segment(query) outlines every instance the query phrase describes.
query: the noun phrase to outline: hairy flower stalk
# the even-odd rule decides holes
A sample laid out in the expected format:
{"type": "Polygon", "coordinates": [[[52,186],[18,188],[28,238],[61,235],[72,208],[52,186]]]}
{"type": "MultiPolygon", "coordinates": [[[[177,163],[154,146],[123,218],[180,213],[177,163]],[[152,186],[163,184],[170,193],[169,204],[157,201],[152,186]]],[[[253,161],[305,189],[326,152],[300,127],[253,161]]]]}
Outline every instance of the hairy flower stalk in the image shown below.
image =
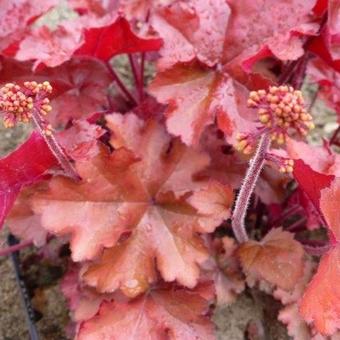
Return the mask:
{"type": "Polygon", "coordinates": [[[264,133],[261,138],[255,153],[254,157],[250,160],[246,175],[237,198],[235,206],[232,217],[232,225],[235,236],[240,243],[246,242],[248,239],[248,237],[245,226],[245,219],[251,195],[253,193],[257,181],[264,164],[266,155],[270,145],[270,137],[268,133],[264,133]]]}
{"type": "Polygon", "coordinates": [[[284,144],[288,134],[297,134],[304,137],[314,126],[311,115],[306,112],[304,100],[301,91],[297,90],[290,86],[283,85],[281,86],[271,86],[268,91],[264,90],[251,91],[247,106],[258,109],[259,121],[262,126],[258,129],[261,135],[259,143],[257,144],[258,135],[254,135],[239,134],[237,149],[246,154],[252,153],[256,146],[255,153],[251,160],[244,180],[236,200],[235,206],[232,217],[232,226],[235,236],[239,243],[247,242],[248,238],[246,230],[245,221],[247,210],[251,196],[255,188],[256,183],[266,160],[272,161],[278,165],[280,172],[285,173],[289,173],[293,171],[294,160],[285,159],[269,154],[269,150],[271,143],[284,144]]]}
{"type": "Polygon", "coordinates": [[[52,91],[52,87],[48,81],[41,84],[34,81],[30,82],[26,82],[21,86],[11,83],[6,84],[0,91],[0,109],[4,115],[3,122],[5,127],[8,128],[14,127],[19,122],[27,123],[32,119],[51,151],[58,161],[68,176],[74,179],[79,179],[79,176],[63,150],[54,136],[52,127],[44,117],[52,110],[48,96],[52,91]]]}

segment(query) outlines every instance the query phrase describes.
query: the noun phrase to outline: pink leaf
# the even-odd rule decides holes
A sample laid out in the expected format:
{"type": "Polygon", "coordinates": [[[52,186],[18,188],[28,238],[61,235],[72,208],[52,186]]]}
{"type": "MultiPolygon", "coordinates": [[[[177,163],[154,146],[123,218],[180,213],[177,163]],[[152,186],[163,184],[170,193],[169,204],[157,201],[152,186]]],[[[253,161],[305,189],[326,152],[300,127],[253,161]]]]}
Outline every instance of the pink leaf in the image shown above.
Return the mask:
{"type": "Polygon", "coordinates": [[[187,291],[183,289],[178,290],[174,289],[166,290],[167,289],[152,290],[150,293],[137,299],[127,302],[120,302],[116,301],[109,303],[104,302],[101,306],[98,315],[88,321],[81,324],[77,340],[107,339],[126,340],[127,330],[129,328],[129,336],[135,340],[142,340],[147,339],[154,340],[170,338],[176,340],[212,340],[215,338],[212,324],[205,316],[208,310],[208,301],[194,291],[187,291]]]}
{"type": "Polygon", "coordinates": [[[97,141],[106,131],[99,126],[94,124],[91,124],[84,120],[74,120],[71,128],[65,130],[58,134],[58,140],[63,147],[71,158],[75,160],[89,159],[94,157],[99,153],[100,149],[98,145],[97,141]]]}
{"type": "Polygon", "coordinates": [[[304,40],[304,35],[312,35],[317,33],[318,25],[313,22],[309,15],[315,3],[315,0],[306,0],[301,3],[300,0],[284,1],[268,0],[264,2],[261,0],[248,0],[244,1],[232,0],[227,1],[231,9],[231,14],[225,40],[224,61],[230,61],[236,58],[241,64],[256,55],[261,56],[260,50],[268,48],[279,60],[294,60],[301,56],[304,52],[302,47],[304,40]]]}
{"type": "Polygon", "coordinates": [[[162,57],[159,62],[160,69],[164,70],[179,62],[189,62],[196,58],[208,66],[215,66],[220,60],[223,53],[225,35],[230,11],[229,7],[224,0],[191,0],[189,1],[175,1],[171,4],[160,9],[156,14],[152,15],[152,25],[164,40],[164,45],[160,52],[162,57]]]}
{"type": "Polygon", "coordinates": [[[0,15],[1,19],[0,28],[0,50],[2,50],[15,41],[21,38],[27,29],[28,25],[38,17],[46,12],[52,7],[59,2],[56,0],[47,0],[40,3],[34,1],[26,0],[2,0],[0,6],[0,15]]]}

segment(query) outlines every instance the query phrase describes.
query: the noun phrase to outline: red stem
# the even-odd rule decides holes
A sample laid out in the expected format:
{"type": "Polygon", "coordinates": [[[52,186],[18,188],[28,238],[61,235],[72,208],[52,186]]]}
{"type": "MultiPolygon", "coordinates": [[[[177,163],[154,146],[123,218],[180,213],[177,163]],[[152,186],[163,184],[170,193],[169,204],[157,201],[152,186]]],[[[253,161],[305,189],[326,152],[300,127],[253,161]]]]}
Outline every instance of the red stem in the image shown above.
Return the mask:
{"type": "Polygon", "coordinates": [[[119,77],[117,73],[114,70],[109,63],[108,61],[106,64],[107,68],[111,75],[113,79],[116,83],[117,85],[120,89],[125,95],[129,101],[130,101],[135,105],[137,105],[137,103],[136,99],[135,99],[119,77]]]}
{"type": "Polygon", "coordinates": [[[249,202],[259,176],[264,164],[266,154],[270,146],[271,141],[269,133],[264,133],[261,138],[255,153],[254,157],[250,160],[248,169],[243,182],[239,193],[236,200],[235,206],[232,217],[232,226],[234,234],[239,243],[247,242],[248,238],[245,225],[245,219],[249,202]]]}
{"type": "Polygon", "coordinates": [[[10,254],[33,245],[33,241],[31,240],[27,241],[24,241],[15,245],[1,249],[0,250],[0,256],[6,256],[10,255],[10,254]]]}
{"type": "Polygon", "coordinates": [[[80,180],[80,177],[75,169],[69,160],[67,156],[57,141],[52,133],[49,135],[45,133],[48,123],[35,108],[32,112],[32,117],[35,124],[42,137],[43,137],[49,148],[65,172],[67,176],[76,180],[80,180]]]}
{"type": "Polygon", "coordinates": [[[302,218],[293,223],[287,227],[287,230],[291,232],[296,232],[304,229],[305,225],[307,220],[306,217],[302,217],[302,218]]]}
{"type": "Polygon", "coordinates": [[[283,212],[279,217],[275,219],[270,222],[271,226],[275,226],[279,222],[281,222],[292,215],[299,212],[302,208],[302,207],[298,205],[295,205],[291,207],[284,211],[283,212]]]}
{"type": "Polygon", "coordinates": [[[143,96],[143,86],[141,78],[141,74],[139,74],[137,70],[136,61],[133,55],[130,54],[128,55],[131,68],[134,78],[136,88],[138,92],[139,100],[140,101],[142,100],[143,96]]]}
{"type": "Polygon", "coordinates": [[[340,124],[337,129],[334,132],[329,142],[329,146],[330,145],[334,144],[337,145],[337,136],[340,131],[340,124]]]}
{"type": "Polygon", "coordinates": [[[141,53],[141,57],[140,70],[140,74],[141,76],[140,75],[142,82],[143,87],[144,85],[144,78],[145,62],[145,53],[143,53],[145,52],[141,53]]]}
{"type": "Polygon", "coordinates": [[[317,88],[315,92],[314,92],[309,104],[308,111],[309,112],[311,112],[314,105],[318,96],[319,88],[319,86],[317,86],[317,88]]]}
{"type": "Polygon", "coordinates": [[[304,248],[307,253],[313,256],[321,256],[327,252],[330,248],[330,245],[317,246],[303,245],[304,248]]]}

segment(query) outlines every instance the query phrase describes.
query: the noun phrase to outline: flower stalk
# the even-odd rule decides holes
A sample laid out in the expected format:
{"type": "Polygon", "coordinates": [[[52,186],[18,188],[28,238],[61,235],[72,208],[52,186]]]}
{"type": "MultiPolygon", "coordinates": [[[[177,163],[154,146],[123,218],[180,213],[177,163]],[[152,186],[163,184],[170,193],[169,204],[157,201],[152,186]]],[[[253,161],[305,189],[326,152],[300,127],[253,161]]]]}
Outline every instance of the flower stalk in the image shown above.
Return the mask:
{"type": "Polygon", "coordinates": [[[46,121],[38,112],[37,110],[33,109],[32,112],[32,119],[37,129],[41,135],[44,139],[50,150],[58,161],[67,176],[75,180],[79,180],[80,177],[74,167],[69,160],[67,156],[57,141],[51,129],[51,127],[46,121]]]}
{"type": "Polygon", "coordinates": [[[264,133],[261,137],[254,156],[250,161],[246,174],[239,193],[237,197],[235,206],[232,217],[232,227],[236,238],[239,243],[242,243],[248,241],[248,236],[246,230],[245,224],[245,220],[250,199],[253,192],[262,169],[264,164],[266,155],[269,149],[271,143],[271,139],[269,133],[264,133]]]}
{"type": "Polygon", "coordinates": [[[31,240],[27,240],[29,241],[24,241],[20,243],[11,246],[5,247],[7,248],[0,249],[0,256],[7,256],[13,253],[18,251],[29,247],[33,245],[33,241],[31,240]]]}

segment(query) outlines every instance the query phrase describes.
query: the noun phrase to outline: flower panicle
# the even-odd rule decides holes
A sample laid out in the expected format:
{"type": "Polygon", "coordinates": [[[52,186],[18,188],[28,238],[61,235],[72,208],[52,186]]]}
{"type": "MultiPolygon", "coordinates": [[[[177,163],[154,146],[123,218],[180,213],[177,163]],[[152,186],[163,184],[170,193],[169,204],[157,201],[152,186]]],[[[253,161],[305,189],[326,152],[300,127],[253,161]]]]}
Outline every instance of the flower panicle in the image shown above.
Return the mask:
{"type": "MultiPolygon", "coordinates": [[[[3,122],[5,127],[8,128],[14,127],[18,122],[27,123],[31,120],[34,111],[43,116],[47,115],[52,109],[48,95],[52,93],[53,88],[48,81],[42,83],[38,83],[34,81],[26,81],[22,86],[12,83],[5,84],[0,90],[0,109],[3,114],[3,122]]],[[[47,124],[45,131],[47,134],[51,133],[51,126],[47,124]]]]}
{"type": "Polygon", "coordinates": [[[250,135],[240,134],[237,140],[236,149],[246,154],[251,153],[254,148],[260,134],[264,133],[268,133],[272,141],[280,145],[284,144],[288,135],[299,135],[303,137],[307,135],[309,131],[315,127],[312,116],[307,112],[303,96],[301,90],[295,90],[292,86],[284,85],[279,86],[270,86],[268,90],[261,89],[256,91],[251,91],[247,103],[249,107],[258,109],[258,120],[260,124],[258,135],[250,135]]]}

